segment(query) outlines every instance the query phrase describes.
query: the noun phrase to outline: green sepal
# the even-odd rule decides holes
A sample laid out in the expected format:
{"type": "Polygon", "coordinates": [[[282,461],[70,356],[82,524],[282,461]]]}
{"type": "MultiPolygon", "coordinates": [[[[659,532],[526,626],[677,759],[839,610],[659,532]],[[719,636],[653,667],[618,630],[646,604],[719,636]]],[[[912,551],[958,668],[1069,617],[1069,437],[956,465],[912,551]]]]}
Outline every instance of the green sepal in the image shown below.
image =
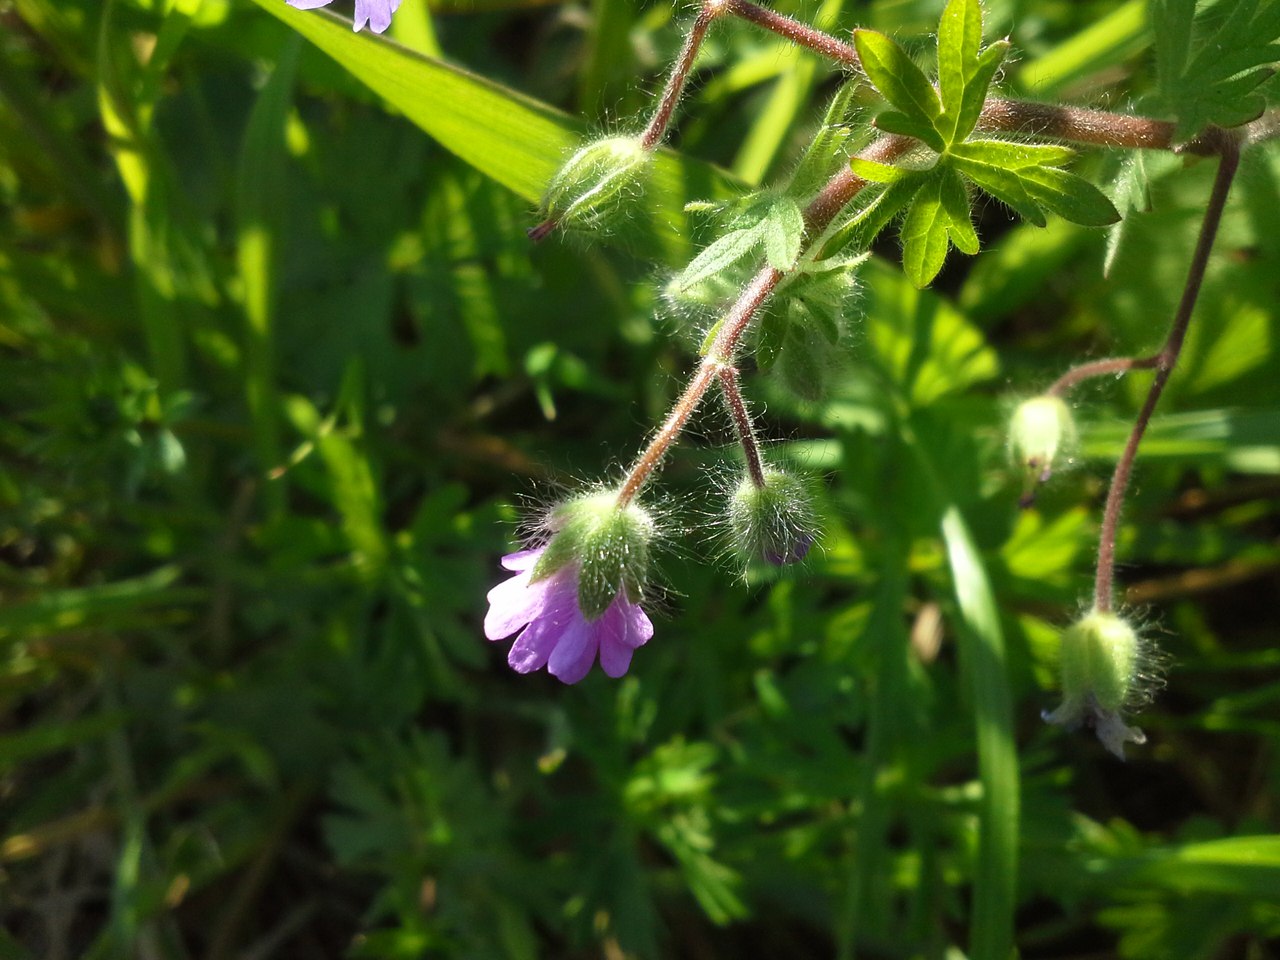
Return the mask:
{"type": "Polygon", "coordinates": [[[1140,644],[1136,631],[1120,617],[1095,610],[1070,626],[1063,634],[1061,648],[1061,678],[1064,701],[1081,703],[1090,697],[1104,711],[1118,711],[1130,701],[1137,674],[1140,644]]]}
{"type": "Polygon", "coordinates": [[[578,568],[578,605],[587,621],[599,619],[622,591],[633,602],[639,602],[646,578],[650,544],[654,533],[654,524],[646,511],[634,504],[618,507],[614,492],[586,495],[562,505],[549,516],[546,526],[554,532],[531,574],[531,583],[541,580],[574,563],[578,568]]]}
{"type": "Polygon", "coordinates": [[[729,498],[728,517],[732,545],[741,558],[750,565],[763,562],[775,567],[802,561],[817,537],[818,519],[812,491],[806,478],[777,468],[765,467],[763,471],[764,486],[758,486],[746,476],[729,498]]]}

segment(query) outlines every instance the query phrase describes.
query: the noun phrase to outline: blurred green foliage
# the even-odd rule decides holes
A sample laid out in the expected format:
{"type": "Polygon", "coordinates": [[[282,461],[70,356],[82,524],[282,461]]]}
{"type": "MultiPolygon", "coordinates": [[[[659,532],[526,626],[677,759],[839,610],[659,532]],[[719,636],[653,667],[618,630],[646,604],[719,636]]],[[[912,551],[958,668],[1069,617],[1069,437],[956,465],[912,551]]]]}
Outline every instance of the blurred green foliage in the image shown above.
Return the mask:
{"type": "MultiPolygon", "coordinates": [[[[1146,380],[1081,391],[1082,461],[1022,513],[1000,433],[1011,395],[1030,395],[1079,358],[1153,349],[1172,314],[1212,176],[1211,161],[1085,157],[1076,172],[1133,193],[1120,242],[1052,218],[1045,229],[1018,223],[993,200],[980,212],[981,255],[949,261],[935,290],[916,291],[886,248],[860,271],[856,312],[838,355],[820,349],[824,392],[797,397],[783,364],[746,382],[767,417],[771,456],[819,478],[826,532],[805,570],[773,583],[738,584],[711,544],[732,431],[713,408],[663,471],[670,548],[659,560],[667,597],[652,640],[623,681],[512,675],[479,626],[517,520],[542,501],[629,458],[675,394],[712,317],[668,308],[659,288],[712,239],[682,207],[789,171],[837,85],[829,67],[741,23],[717,25],[656,182],[657,211],[625,249],[527,243],[537,192],[584,130],[621,128],[643,113],[681,41],[682,11],[667,3],[403,3],[390,46],[325,13],[292,12],[281,0],[0,0],[0,824],[0,957],[917,957],[972,956],[1188,958],[1273,956],[1280,931],[1280,613],[1280,199],[1276,150],[1252,151],[1233,195],[1183,361],[1145,444],[1120,546],[1129,600],[1174,663],[1165,692],[1138,720],[1151,742],[1121,766],[1095,742],[1047,727],[1057,634],[1090,584],[1098,498],[1146,380]]],[[[1159,104],[1153,35],[1141,1],[991,0],[988,38],[1009,34],[1018,54],[998,84],[1043,97],[1159,104]]],[[[837,31],[869,25],[926,54],[940,1],[782,2],[777,7],[837,31]]],[[[1211,64],[1175,44],[1161,62],[1185,86],[1211,64]]]]}

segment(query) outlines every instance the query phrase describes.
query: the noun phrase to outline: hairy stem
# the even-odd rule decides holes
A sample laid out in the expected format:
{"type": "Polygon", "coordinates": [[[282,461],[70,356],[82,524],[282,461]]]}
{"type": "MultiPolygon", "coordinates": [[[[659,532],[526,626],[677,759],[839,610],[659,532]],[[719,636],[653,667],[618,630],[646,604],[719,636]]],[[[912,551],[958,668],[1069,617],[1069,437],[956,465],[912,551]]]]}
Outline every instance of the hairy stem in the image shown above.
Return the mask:
{"type": "Polygon", "coordinates": [[[850,69],[861,71],[860,59],[855,48],[850,44],[840,40],[825,32],[745,0],[725,0],[725,11],[777,34],[798,45],[809,49],[850,69]]]}
{"type": "MultiPolygon", "coordinates": [[[[677,438],[720,369],[732,364],[742,337],[759,311],[785,276],[783,272],[767,265],[755,275],[721,322],[719,331],[689,384],[669,413],[662,426],[639,456],[623,482],[617,500],[619,507],[628,504],[652,474],[677,438]]],[[[847,168],[842,168],[828,182],[804,212],[807,244],[819,237],[835,217],[867,184],[847,168]]],[[[911,149],[915,143],[910,137],[886,136],[878,139],[860,154],[861,158],[889,164],[911,149]]]]}
{"type": "Polygon", "coordinates": [[[1209,257],[1221,220],[1230,188],[1238,167],[1240,144],[1234,135],[1215,131],[1220,162],[1179,305],[1164,344],[1154,358],[1155,375],[1115,469],[1104,507],[1095,581],[1094,608],[1107,613],[1113,609],[1114,568],[1116,541],[1123,504],[1139,445],[1162,393],[1177,362],[1202,284],[1209,257]]]}
{"type": "Polygon", "coordinates": [[[748,473],[754,486],[758,489],[764,489],[766,485],[762,461],[752,421],[740,389],[738,369],[726,365],[719,369],[719,378],[721,390],[731,414],[739,441],[743,449],[748,473]]]}
{"type": "Polygon", "coordinates": [[[718,0],[704,0],[686,39],[682,50],[669,76],[657,108],[640,139],[642,147],[647,150],[654,150],[663,140],[699,50],[713,21],[723,11],[723,3],[718,0]]]}
{"type": "Polygon", "coordinates": [[[1085,380],[1110,374],[1123,374],[1135,369],[1148,369],[1156,366],[1160,355],[1153,355],[1148,357],[1138,358],[1110,358],[1089,362],[1070,369],[1057,379],[1045,392],[1048,396],[1062,396],[1077,385],[1085,380]]]}
{"type": "Polygon", "coordinates": [[[697,407],[716,374],[717,364],[704,360],[670,411],[665,421],[628,474],[617,496],[617,505],[622,508],[631,502],[643,484],[657,467],[666,451],[679,435],[697,407]]]}

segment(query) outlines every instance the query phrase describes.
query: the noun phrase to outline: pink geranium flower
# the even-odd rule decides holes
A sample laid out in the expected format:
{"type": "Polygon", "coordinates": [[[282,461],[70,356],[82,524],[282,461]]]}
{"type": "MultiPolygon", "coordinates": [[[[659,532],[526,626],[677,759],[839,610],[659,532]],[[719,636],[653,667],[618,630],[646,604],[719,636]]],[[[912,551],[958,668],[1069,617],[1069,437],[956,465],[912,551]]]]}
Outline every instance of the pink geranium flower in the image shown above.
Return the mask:
{"type": "Polygon", "coordinates": [[[516,574],[488,592],[489,609],[484,622],[485,637],[494,642],[519,631],[507,657],[511,667],[521,674],[547,667],[548,671],[566,684],[576,683],[588,673],[598,654],[602,670],[615,679],[627,673],[634,650],[647,642],[653,635],[653,625],[639,605],[628,600],[626,589],[621,589],[601,615],[589,620],[579,606],[579,565],[574,562],[534,581],[533,574],[544,548],[515,552],[502,558],[502,566],[516,574]]]}

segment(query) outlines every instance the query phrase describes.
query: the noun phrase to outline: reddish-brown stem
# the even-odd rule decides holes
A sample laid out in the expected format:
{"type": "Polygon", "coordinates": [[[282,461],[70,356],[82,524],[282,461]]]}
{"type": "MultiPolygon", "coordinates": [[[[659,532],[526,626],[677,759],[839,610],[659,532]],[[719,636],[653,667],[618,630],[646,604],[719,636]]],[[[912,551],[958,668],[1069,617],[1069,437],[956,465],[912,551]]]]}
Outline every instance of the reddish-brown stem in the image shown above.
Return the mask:
{"type": "Polygon", "coordinates": [[[738,369],[727,365],[721,367],[718,374],[721,390],[731,414],[739,441],[743,449],[748,473],[754,486],[758,489],[763,489],[766,485],[762,460],[752,421],[740,389],[738,369]]]}
{"type": "Polygon", "coordinates": [[[686,39],[684,46],[669,76],[657,108],[640,139],[641,145],[647,150],[654,150],[663,140],[698,52],[713,21],[723,9],[723,4],[718,0],[705,0],[702,5],[686,39]]]}
{"type": "MultiPolygon", "coordinates": [[[[720,368],[732,363],[742,337],[759,311],[785,276],[784,272],[766,266],[751,280],[722,322],[718,333],[689,385],[673,407],[663,425],[639,456],[627,476],[618,494],[618,505],[624,506],[631,501],[659,464],[667,451],[677,438],[720,368]]],[[[867,183],[843,167],[827,184],[805,210],[806,236],[810,242],[821,235],[835,217],[867,183]]],[[[912,148],[916,142],[907,137],[887,136],[878,139],[860,154],[861,158],[889,164],[912,148]]]]}
{"type": "Polygon", "coordinates": [[[716,374],[717,365],[705,360],[671,410],[663,424],[628,475],[618,493],[617,502],[619,508],[628,505],[661,460],[662,456],[678,436],[697,407],[716,374]]]}
{"type": "Polygon", "coordinates": [[[1113,609],[1114,566],[1116,542],[1122,507],[1140,443],[1165,386],[1177,362],[1201,287],[1210,254],[1238,165],[1240,145],[1238,139],[1224,132],[1215,132],[1216,150],[1220,155],[1219,166],[1177,311],[1164,344],[1154,359],[1155,376],[1116,466],[1104,507],[1096,570],[1094,608],[1107,613],[1113,609]]]}
{"type": "Polygon", "coordinates": [[[776,33],[798,45],[810,49],[853,70],[861,70],[860,61],[855,47],[822,31],[745,0],[725,0],[725,10],[729,13],[776,33]]]}
{"type": "Polygon", "coordinates": [[[1110,374],[1123,374],[1135,369],[1148,369],[1157,366],[1159,355],[1153,355],[1148,357],[1138,358],[1110,358],[1086,363],[1070,369],[1057,379],[1045,392],[1048,396],[1061,396],[1085,380],[1110,374]]]}

